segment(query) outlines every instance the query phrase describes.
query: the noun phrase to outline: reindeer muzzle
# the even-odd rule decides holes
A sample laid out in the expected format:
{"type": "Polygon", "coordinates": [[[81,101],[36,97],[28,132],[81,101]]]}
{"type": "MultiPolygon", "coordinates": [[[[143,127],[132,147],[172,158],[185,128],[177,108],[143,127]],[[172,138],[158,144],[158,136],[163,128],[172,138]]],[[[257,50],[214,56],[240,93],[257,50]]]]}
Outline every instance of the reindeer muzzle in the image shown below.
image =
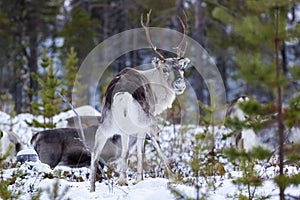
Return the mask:
{"type": "Polygon", "coordinates": [[[184,91],[186,87],[186,85],[184,79],[180,78],[176,79],[173,83],[173,87],[176,94],[182,94],[184,91]]]}

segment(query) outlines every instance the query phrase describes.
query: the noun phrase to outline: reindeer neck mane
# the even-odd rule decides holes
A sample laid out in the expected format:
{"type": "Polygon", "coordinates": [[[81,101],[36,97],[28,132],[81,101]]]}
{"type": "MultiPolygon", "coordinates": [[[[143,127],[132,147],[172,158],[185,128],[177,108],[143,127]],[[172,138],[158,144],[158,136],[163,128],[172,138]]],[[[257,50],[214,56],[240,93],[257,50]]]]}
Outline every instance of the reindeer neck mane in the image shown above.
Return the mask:
{"type": "Polygon", "coordinates": [[[111,109],[111,107],[114,95],[119,92],[127,92],[131,94],[135,100],[137,100],[143,109],[146,113],[150,113],[155,115],[159,114],[171,106],[175,98],[175,93],[167,84],[160,75],[157,69],[142,70],[138,70],[131,68],[125,68],[114,78],[108,86],[107,90],[105,94],[103,105],[102,115],[102,119],[105,118],[106,112],[111,109]]]}
{"type": "Polygon", "coordinates": [[[156,115],[160,114],[166,109],[171,107],[173,102],[175,98],[175,92],[171,89],[166,80],[164,80],[159,71],[155,68],[143,71],[138,71],[142,74],[147,78],[156,101],[155,102],[155,108],[154,115],[156,115]]]}
{"type": "Polygon", "coordinates": [[[110,83],[106,91],[103,104],[102,119],[103,119],[106,114],[107,110],[110,110],[111,108],[112,103],[114,95],[119,92],[126,92],[130,93],[133,97],[141,106],[146,113],[153,113],[154,109],[153,104],[154,106],[155,98],[148,83],[148,79],[142,74],[138,71],[132,68],[124,68],[110,83]]]}

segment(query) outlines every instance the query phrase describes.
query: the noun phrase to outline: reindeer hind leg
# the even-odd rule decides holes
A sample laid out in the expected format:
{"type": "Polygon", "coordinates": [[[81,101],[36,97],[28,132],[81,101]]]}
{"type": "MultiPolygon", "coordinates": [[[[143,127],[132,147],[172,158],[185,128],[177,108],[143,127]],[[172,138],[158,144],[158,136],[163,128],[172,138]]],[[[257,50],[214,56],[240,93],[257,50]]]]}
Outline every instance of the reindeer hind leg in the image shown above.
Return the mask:
{"type": "MultiPolygon", "coordinates": [[[[91,172],[90,183],[90,191],[93,192],[95,191],[95,187],[97,168],[98,166],[101,167],[98,163],[100,159],[100,155],[107,140],[100,127],[97,131],[95,138],[95,145],[92,153],[91,154],[91,167],[90,174],[91,172]]],[[[103,171],[102,169],[101,171],[103,171]]]]}
{"type": "Polygon", "coordinates": [[[139,181],[143,180],[143,166],[144,150],[144,145],[146,134],[142,135],[138,135],[137,140],[137,159],[138,157],[137,162],[137,178],[136,182],[141,182],[139,181]]]}
{"type": "Polygon", "coordinates": [[[121,171],[120,176],[118,182],[119,185],[127,185],[127,180],[126,171],[128,167],[128,163],[129,147],[129,135],[125,133],[122,133],[121,136],[122,145],[121,160],[121,171]]]}

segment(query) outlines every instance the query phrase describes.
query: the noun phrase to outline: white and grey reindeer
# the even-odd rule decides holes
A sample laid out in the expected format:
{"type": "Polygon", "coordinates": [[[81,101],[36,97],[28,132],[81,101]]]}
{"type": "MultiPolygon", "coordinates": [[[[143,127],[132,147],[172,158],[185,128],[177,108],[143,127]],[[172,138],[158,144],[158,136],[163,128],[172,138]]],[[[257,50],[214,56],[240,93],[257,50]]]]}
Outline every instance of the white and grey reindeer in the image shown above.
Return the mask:
{"type": "Polygon", "coordinates": [[[91,191],[95,191],[95,175],[98,161],[106,140],[116,134],[121,136],[122,151],[121,154],[121,171],[118,183],[121,185],[127,184],[126,177],[126,172],[128,165],[129,143],[130,137],[137,137],[137,182],[143,180],[143,160],[144,142],[147,133],[149,135],[160,157],[163,161],[169,173],[172,171],[168,168],[168,162],[161,150],[157,142],[154,138],[159,130],[156,122],[155,117],[171,106],[177,94],[182,94],[186,87],[184,76],[184,70],[191,60],[182,57],[184,54],[183,46],[186,33],[186,27],[182,20],[180,20],[184,30],[184,35],[177,48],[177,57],[171,58],[166,58],[156,50],[150,38],[149,28],[150,12],[147,15],[147,22],[145,26],[141,17],[141,23],[145,31],[147,40],[152,49],[159,57],[153,59],[152,63],[154,68],[143,71],[130,68],[123,69],[110,83],[105,94],[102,113],[102,118],[95,137],[95,145],[92,153],[91,168],[91,191]]]}
{"type": "Polygon", "coordinates": [[[19,151],[24,149],[25,148],[25,144],[24,144],[19,136],[14,132],[10,130],[8,131],[4,131],[0,130],[0,159],[1,157],[5,157],[6,154],[7,156],[7,158],[3,161],[8,162],[15,161],[15,157],[19,151]]]}

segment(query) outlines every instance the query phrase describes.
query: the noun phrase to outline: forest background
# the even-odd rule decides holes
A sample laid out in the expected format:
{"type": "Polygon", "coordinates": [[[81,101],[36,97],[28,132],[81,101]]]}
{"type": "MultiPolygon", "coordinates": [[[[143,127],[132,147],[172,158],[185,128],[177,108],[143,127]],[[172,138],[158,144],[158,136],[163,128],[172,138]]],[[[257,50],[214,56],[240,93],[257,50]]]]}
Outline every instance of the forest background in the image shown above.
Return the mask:
{"type": "MultiPolygon", "coordinates": [[[[300,2],[296,0],[265,0],[261,1],[243,0],[167,0],[163,1],[153,0],[42,0],[2,0],[0,6],[0,111],[17,114],[26,112],[50,118],[69,107],[57,96],[58,92],[71,98],[72,90],[77,71],[89,52],[97,45],[108,38],[123,31],[141,27],[140,16],[152,10],[150,26],[174,29],[183,32],[179,17],[184,9],[187,16],[187,35],[197,41],[208,53],[220,71],[225,87],[228,102],[245,93],[253,100],[242,108],[248,116],[243,122],[232,121],[226,122],[226,126],[234,131],[243,128],[261,129],[271,124],[275,124],[276,130],[268,132],[278,137],[279,172],[279,176],[273,180],[279,187],[280,199],[284,199],[284,191],[288,184],[300,185],[299,175],[288,179],[284,174],[285,154],[295,152],[289,159],[299,167],[299,158],[300,144],[294,144],[288,149],[284,149],[285,139],[285,131],[294,128],[299,128],[300,118],[300,47],[299,43],[300,29],[300,2]]],[[[236,182],[255,187],[263,181],[258,179],[253,169],[256,158],[261,159],[262,151],[247,152],[243,150],[229,149],[226,157],[233,162],[237,159],[246,176],[236,182]]],[[[194,153],[191,167],[198,176],[211,176],[209,169],[219,173],[218,169],[211,167],[218,152],[215,152],[215,146],[205,153],[199,137],[197,136],[193,147],[194,153]],[[205,159],[211,155],[213,161],[205,159]]],[[[135,67],[150,61],[154,55],[149,48],[124,54],[112,63],[105,75],[108,79],[125,67],[135,67]]],[[[213,108],[209,109],[210,95],[202,77],[191,68],[186,71],[187,80],[191,85],[197,96],[202,110],[208,115],[213,108]]],[[[75,106],[89,104],[95,97],[89,94],[88,82],[80,88],[84,93],[80,99],[72,100],[75,106]]],[[[101,109],[101,99],[107,82],[99,82],[98,87],[98,105],[101,109]]],[[[201,123],[207,127],[206,119],[202,118],[201,123]]],[[[54,127],[51,120],[47,127],[54,127]]],[[[253,199],[249,192],[248,199],[253,199]]],[[[39,126],[43,124],[31,124],[39,126]]]]}
{"type": "MultiPolygon", "coordinates": [[[[300,52],[299,39],[300,3],[296,1],[286,1],[282,0],[270,1],[246,1],[224,0],[220,1],[204,0],[168,0],[164,1],[148,0],[89,0],[73,1],[59,0],[55,1],[21,0],[5,0],[0,2],[0,97],[1,110],[8,112],[12,105],[15,112],[20,113],[32,110],[32,102],[38,101],[39,97],[36,91],[41,87],[33,73],[42,76],[48,71],[41,66],[43,53],[51,59],[55,75],[62,82],[59,87],[70,90],[76,71],[89,52],[97,45],[109,37],[126,30],[141,27],[140,20],[141,15],[152,9],[151,26],[169,28],[183,32],[178,16],[182,16],[182,9],[187,15],[187,34],[202,45],[215,62],[222,76],[229,102],[237,96],[245,93],[263,103],[275,101],[276,96],[274,92],[276,71],[275,31],[275,10],[279,9],[280,20],[278,29],[279,53],[279,60],[280,70],[285,78],[280,82],[284,85],[283,103],[288,104],[289,98],[296,97],[299,90],[299,76],[300,52]],[[75,70],[66,69],[68,58],[72,48],[73,57],[69,63],[75,70]]],[[[131,52],[121,57],[113,63],[109,69],[112,75],[126,67],[135,67],[151,59],[154,55],[148,50],[140,50],[131,52]]],[[[198,97],[203,103],[208,103],[210,98],[205,85],[200,75],[196,73],[189,73],[187,77],[198,97]]],[[[82,103],[89,103],[91,98],[87,91],[82,103]]],[[[99,86],[99,94],[104,90],[99,86]]]]}

